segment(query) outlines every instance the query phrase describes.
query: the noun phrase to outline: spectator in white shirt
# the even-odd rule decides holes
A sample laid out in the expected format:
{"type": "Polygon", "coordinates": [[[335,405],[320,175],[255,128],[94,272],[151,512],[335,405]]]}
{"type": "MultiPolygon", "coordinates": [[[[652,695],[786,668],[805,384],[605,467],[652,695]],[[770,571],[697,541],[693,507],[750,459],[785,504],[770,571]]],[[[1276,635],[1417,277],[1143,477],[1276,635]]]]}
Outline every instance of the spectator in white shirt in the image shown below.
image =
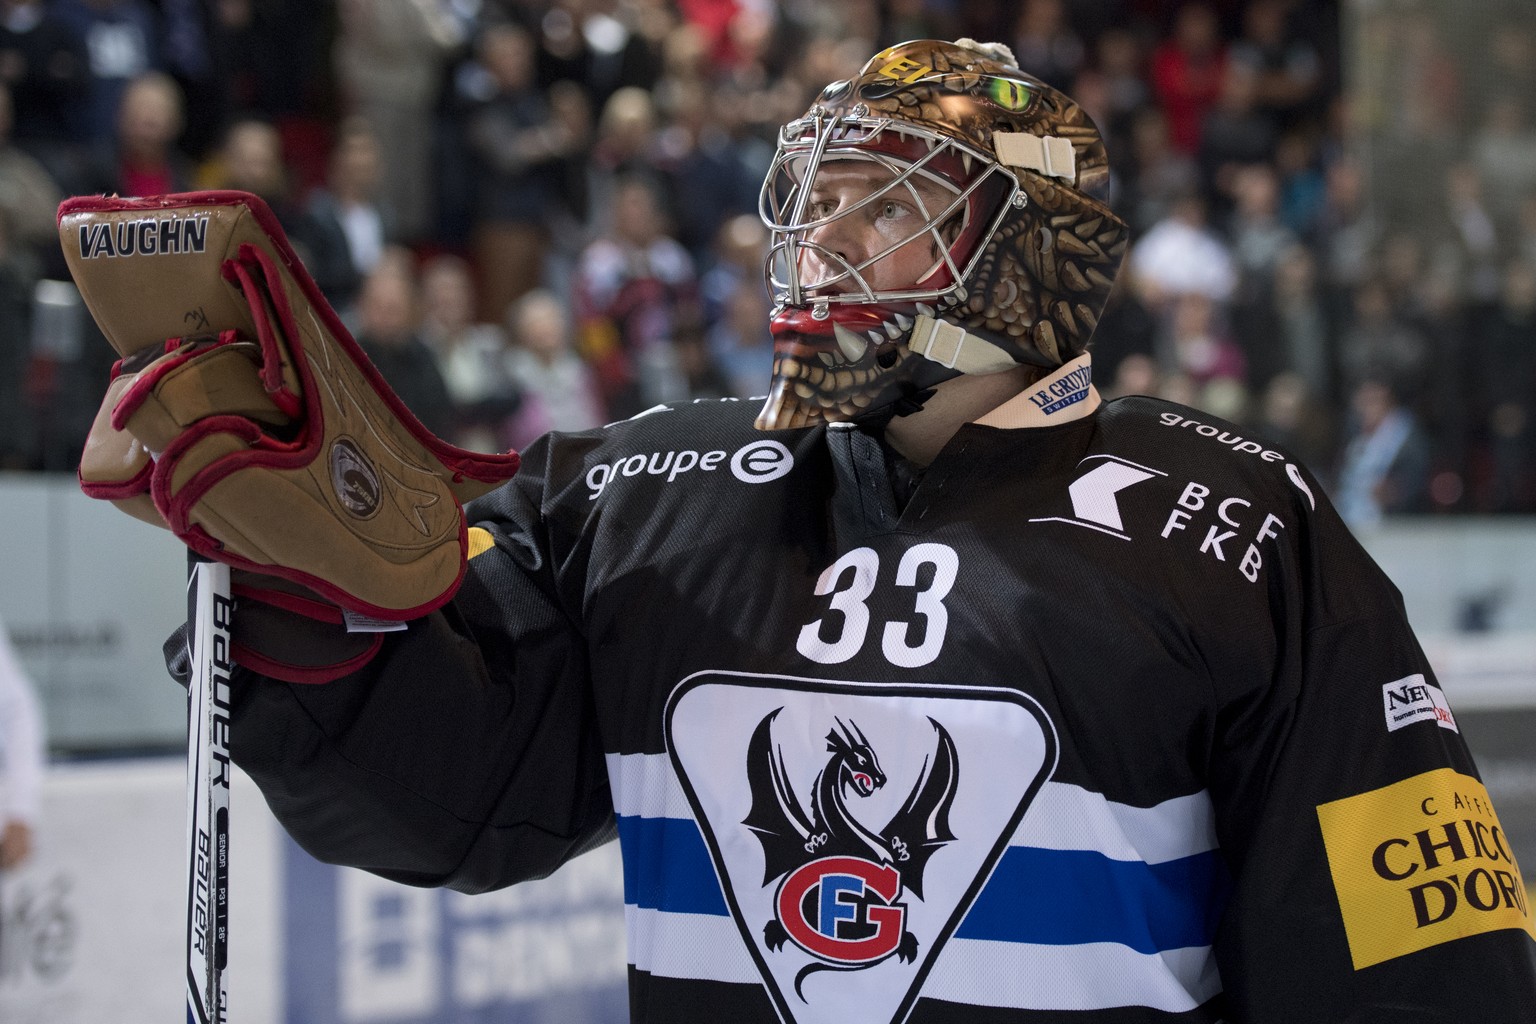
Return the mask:
{"type": "Polygon", "coordinates": [[[0,621],[0,871],[12,870],[27,860],[33,850],[35,830],[39,812],[44,759],[44,733],[42,717],[32,685],[15,655],[4,624],[0,621]]]}

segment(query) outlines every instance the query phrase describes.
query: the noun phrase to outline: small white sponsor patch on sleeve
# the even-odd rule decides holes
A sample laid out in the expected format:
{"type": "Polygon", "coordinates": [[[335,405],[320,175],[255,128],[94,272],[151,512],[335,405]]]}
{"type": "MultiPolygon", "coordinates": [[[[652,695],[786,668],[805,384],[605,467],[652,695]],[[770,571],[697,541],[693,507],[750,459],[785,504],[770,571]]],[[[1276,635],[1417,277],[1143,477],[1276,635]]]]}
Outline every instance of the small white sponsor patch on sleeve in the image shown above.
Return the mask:
{"type": "Polygon", "coordinates": [[[342,609],[344,620],[348,633],[374,633],[400,631],[408,628],[408,622],[393,620],[388,620],[371,616],[348,609],[342,609]]]}
{"type": "Polygon", "coordinates": [[[1383,685],[1383,699],[1386,725],[1389,731],[1395,731],[1405,726],[1421,721],[1432,721],[1444,728],[1460,732],[1442,689],[1427,682],[1422,674],[1415,674],[1383,685]]]}

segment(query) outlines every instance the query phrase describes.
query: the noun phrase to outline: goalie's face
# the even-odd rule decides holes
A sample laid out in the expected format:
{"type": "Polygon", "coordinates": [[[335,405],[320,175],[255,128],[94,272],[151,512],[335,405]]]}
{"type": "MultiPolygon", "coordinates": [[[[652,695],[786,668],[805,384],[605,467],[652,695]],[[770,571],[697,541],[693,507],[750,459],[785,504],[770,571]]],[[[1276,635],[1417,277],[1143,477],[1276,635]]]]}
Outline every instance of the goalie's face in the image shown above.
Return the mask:
{"type": "Polygon", "coordinates": [[[800,285],[811,298],[869,292],[873,294],[910,291],[941,266],[940,237],[927,229],[934,214],[953,204],[957,190],[925,178],[910,177],[897,183],[897,172],[866,161],[841,161],[823,166],[808,191],[807,220],[815,226],[806,229],[798,255],[800,285]]]}
{"type": "Polygon", "coordinates": [[[764,187],[760,214],[775,234],[767,264],[768,282],[775,304],[771,327],[775,340],[774,382],[757,425],[766,429],[801,426],[822,420],[850,420],[875,412],[954,373],[935,364],[921,371],[907,343],[918,317],[935,317],[963,296],[963,283],[980,252],[982,240],[995,230],[1015,182],[977,152],[935,133],[887,122],[853,117],[832,121],[817,117],[787,125],[780,151],[764,187]]]}

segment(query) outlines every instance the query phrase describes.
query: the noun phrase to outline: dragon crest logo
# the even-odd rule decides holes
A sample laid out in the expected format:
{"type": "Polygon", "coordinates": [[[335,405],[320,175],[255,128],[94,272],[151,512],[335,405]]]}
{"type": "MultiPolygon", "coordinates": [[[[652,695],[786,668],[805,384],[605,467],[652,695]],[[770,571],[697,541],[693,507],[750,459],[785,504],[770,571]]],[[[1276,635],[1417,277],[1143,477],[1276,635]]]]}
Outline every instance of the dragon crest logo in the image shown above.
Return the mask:
{"type": "Polygon", "coordinates": [[[931,854],[953,840],[947,818],[957,787],[958,767],[953,740],[943,726],[931,719],[937,743],[901,809],[877,832],[859,821],[848,802],[850,794],[866,799],[888,784],[875,750],[856,723],[841,722],[826,735],[829,760],[815,779],[809,813],[789,786],[782,748],[772,742],[771,728],[782,707],[766,715],[755,729],[748,750],[748,775],[753,798],[752,810],[743,823],[760,839],[765,857],[764,886],[779,881],[773,904],[775,915],[763,928],[767,948],[777,953],[788,940],[818,959],[800,970],[794,984],[799,995],[805,978],[822,969],[856,970],[870,967],[893,955],[908,963],[916,959],[920,940],[906,927],[906,905],[899,900],[904,890],[921,899],[923,870],[931,854]]]}
{"type": "Polygon", "coordinates": [[[842,1024],[849,1020],[905,1022],[947,942],[953,936],[1012,838],[1029,804],[1055,767],[1055,731],[1040,705],[1016,691],[927,683],[920,685],[845,682],[709,671],[686,679],[672,695],[666,718],[667,751],[711,856],[721,892],[780,1018],[786,1024],[842,1024]],[[986,772],[961,771],[962,764],[986,766],[986,772]]]}

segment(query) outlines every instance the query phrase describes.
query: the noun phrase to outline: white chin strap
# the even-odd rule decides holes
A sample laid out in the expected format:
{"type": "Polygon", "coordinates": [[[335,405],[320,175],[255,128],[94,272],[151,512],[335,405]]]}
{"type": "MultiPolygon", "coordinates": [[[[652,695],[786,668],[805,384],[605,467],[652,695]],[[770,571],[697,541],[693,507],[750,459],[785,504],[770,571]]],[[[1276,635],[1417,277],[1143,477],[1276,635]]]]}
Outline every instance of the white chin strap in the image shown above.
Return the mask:
{"type": "Polygon", "coordinates": [[[1020,364],[1000,347],[954,324],[925,315],[919,315],[915,319],[908,345],[911,351],[932,361],[967,374],[984,375],[1002,372],[1020,364]]]}

